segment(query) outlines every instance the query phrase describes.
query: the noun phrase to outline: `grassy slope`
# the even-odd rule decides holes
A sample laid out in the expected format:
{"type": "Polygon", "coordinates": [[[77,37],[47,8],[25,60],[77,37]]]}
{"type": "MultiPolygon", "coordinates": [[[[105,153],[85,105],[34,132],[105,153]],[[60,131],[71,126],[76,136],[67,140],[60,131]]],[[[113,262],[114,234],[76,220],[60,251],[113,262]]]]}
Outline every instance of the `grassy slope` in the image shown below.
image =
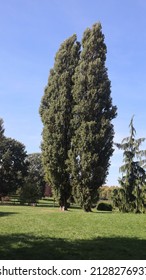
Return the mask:
{"type": "Polygon", "coordinates": [[[145,222],[146,216],[142,215],[113,213],[96,212],[94,213],[85,213],[81,210],[73,209],[67,212],[61,212],[56,208],[46,207],[12,206],[6,206],[0,205],[0,259],[146,259],[146,224],[145,222]]]}

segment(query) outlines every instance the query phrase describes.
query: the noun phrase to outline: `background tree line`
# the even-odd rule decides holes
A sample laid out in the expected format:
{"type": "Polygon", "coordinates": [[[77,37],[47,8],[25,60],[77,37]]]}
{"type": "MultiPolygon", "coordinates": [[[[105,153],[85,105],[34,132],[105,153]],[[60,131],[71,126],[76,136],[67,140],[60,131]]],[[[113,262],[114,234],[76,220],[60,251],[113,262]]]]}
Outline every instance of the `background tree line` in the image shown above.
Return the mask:
{"type": "Polygon", "coordinates": [[[11,138],[6,137],[4,134],[4,128],[3,121],[4,120],[0,119],[0,199],[5,196],[13,194],[17,192],[19,194],[21,203],[34,203],[38,199],[43,196],[44,190],[46,184],[44,180],[44,173],[42,165],[41,157],[41,153],[36,153],[28,155],[23,144],[16,140],[11,138]]]}
{"type": "MultiPolygon", "coordinates": [[[[44,196],[52,196],[52,188],[49,186],[46,187],[46,183],[44,179],[45,175],[42,163],[42,157],[40,153],[36,153],[27,155],[23,144],[13,139],[4,137],[3,119],[0,119],[0,198],[17,193],[21,204],[24,203],[33,204],[35,203],[44,196]]],[[[146,198],[145,167],[146,160],[141,158],[146,156],[146,151],[139,148],[146,138],[135,139],[136,130],[133,125],[133,117],[130,122],[130,136],[123,139],[121,144],[114,144],[119,148],[124,150],[123,155],[125,164],[120,169],[122,173],[122,178],[119,179],[120,187],[116,186],[111,186],[111,187],[104,185],[96,189],[98,199],[97,210],[112,211],[112,208],[118,209],[123,212],[127,212],[144,213],[145,211],[146,198]]],[[[68,202],[74,202],[74,198],[72,194],[68,202]]]]}

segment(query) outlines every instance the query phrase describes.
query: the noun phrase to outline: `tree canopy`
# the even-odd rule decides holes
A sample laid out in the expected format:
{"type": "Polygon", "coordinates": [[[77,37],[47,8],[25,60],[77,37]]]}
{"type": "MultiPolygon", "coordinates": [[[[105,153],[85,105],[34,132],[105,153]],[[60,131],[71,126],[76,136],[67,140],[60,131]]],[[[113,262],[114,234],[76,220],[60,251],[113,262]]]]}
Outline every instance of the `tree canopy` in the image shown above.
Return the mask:
{"type": "Polygon", "coordinates": [[[8,195],[9,194],[14,192],[17,188],[22,186],[24,181],[24,177],[27,175],[27,163],[26,159],[27,155],[25,150],[25,146],[21,143],[20,142],[15,140],[15,139],[8,138],[3,135],[3,136],[0,140],[0,196],[8,195]]]}

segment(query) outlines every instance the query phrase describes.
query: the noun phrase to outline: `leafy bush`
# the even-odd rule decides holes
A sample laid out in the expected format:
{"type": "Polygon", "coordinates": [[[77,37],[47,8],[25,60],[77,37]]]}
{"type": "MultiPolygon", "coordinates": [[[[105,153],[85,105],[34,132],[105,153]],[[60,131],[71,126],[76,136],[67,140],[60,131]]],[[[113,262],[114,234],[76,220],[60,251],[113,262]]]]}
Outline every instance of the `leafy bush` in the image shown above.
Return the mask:
{"type": "Polygon", "coordinates": [[[99,202],[97,206],[97,210],[102,211],[112,211],[113,208],[111,204],[110,203],[100,202],[99,202]]]}

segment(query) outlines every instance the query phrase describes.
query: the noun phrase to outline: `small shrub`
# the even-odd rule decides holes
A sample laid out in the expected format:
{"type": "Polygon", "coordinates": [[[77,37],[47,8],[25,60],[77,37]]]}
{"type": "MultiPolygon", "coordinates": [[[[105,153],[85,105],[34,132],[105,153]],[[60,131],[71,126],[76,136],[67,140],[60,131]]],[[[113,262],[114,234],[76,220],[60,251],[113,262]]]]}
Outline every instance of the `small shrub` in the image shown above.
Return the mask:
{"type": "Polygon", "coordinates": [[[102,211],[112,211],[113,208],[111,204],[110,203],[100,202],[99,202],[97,206],[97,210],[102,211]]]}

